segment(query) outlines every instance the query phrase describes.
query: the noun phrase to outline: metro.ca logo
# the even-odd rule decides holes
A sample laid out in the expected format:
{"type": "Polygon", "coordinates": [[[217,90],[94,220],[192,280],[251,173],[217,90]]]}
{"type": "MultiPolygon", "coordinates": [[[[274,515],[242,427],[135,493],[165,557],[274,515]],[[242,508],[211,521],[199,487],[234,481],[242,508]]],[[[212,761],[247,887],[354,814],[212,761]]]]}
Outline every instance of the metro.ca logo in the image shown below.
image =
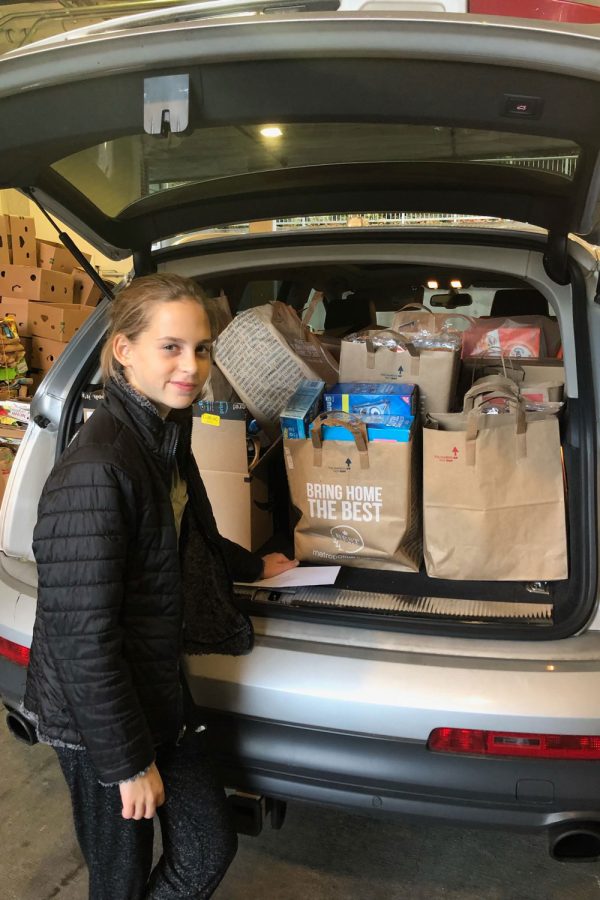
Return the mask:
{"type": "Polygon", "coordinates": [[[334,526],[330,532],[337,551],[347,553],[358,553],[364,546],[364,542],[359,532],[351,526],[334,526]]]}
{"type": "Polygon", "coordinates": [[[328,467],[331,472],[339,473],[343,474],[351,471],[353,462],[351,458],[347,457],[342,464],[335,465],[328,467]]]}
{"type": "Polygon", "coordinates": [[[445,463],[449,463],[457,461],[459,457],[459,450],[455,445],[452,449],[450,454],[435,454],[433,459],[437,462],[445,463]]]}

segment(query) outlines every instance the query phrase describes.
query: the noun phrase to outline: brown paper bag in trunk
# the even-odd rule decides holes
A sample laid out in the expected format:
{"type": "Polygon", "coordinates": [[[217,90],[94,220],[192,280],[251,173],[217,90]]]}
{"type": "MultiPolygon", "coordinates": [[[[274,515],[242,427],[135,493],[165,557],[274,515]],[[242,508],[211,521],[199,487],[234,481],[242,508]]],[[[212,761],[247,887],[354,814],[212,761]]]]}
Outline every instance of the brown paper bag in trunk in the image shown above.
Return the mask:
{"type": "Polygon", "coordinates": [[[391,329],[395,331],[427,331],[433,334],[442,330],[446,315],[440,314],[436,314],[425,305],[420,303],[415,302],[413,303],[408,303],[394,314],[391,325],[391,329]]]}
{"type": "Polygon", "coordinates": [[[359,337],[366,338],[361,342],[343,339],[340,360],[340,382],[395,383],[401,382],[417,384],[419,388],[421,413],[445,412],[452,408],[456,387],[460,359],[458,349],[421,349],[415,346],[409,335],[389,330],[360,332],[359,337]],[[374,345],[373,338],[388,335],[403,349],[398,351],[374,345]]]}
{"type": "Polygon", "coordinates": [[[359,420],[352,424],[345,418],[329,413],[318,417],[309,440],[284,440],[284,453],[292,503],[300,515],[295,531],[295,551],[297,558],[316,564],[340,564],[348,566],[418,572],[422,556],[422,549],[414,438],[409,442],[367,442],[366,425],[359,420]],[[352,441],[322,441],[321,432],[323,423],[341,425],[351,430],[352,441]]]}
{"type": "Polygon", "coordinates": [[[214,358],[217,365],[256,419],[274,437],[279,431],[279,416],[289,398],[294,392],[302,379],[322,380],[329,384],[338,382],[338,366],[316,336],[303,326],[294,310],[282,302],[276,301],[247,311],[236,316],[219,336],[214,346],[214,358]]]}
{"type": "Polygon", "coordinates": [[[561,360],[552,359],[500,358],[501,359],[480,357],[462,361],[463,372],[459,382],[459,389],[467,390],[478,379],[494,373],[508,378],[519,386],[521,394],[535,401],[550,401],[559,402],[563,400],[565,377],[564,366],[561,360]]]}
{"type": "Polygon", "coordinates": [[[424,553],[428,576],[464,580],[488,580],[547,581],[567,578],[568,568],[563,473],[558,421],[556,417],[525,413],[525,401],[518,396],[518,388],[508,379],[493,377],[479,381],[465,396],[464,413],[436,417],[423,434],[423,467],[424,553]],[[492,397],[506,401],[512,406],[511,412],[494,415],[482,413],[479,403],[492,397]]]}

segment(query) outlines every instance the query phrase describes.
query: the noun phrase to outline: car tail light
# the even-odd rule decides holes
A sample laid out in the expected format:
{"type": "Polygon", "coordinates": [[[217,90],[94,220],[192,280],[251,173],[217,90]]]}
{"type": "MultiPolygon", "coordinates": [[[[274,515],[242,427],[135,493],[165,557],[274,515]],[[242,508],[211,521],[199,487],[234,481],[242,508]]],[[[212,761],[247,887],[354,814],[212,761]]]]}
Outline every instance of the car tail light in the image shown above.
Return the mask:
{"type": "Polygon", "coordinates": [[[434,729],[428,737],[427,749],[438,752],[493,756],[511,756],[562,759],[600,759],[600,736],[580,735],[564,735],[512,732],[488,731],[445,727],[434,729]]]}
{"type": "Polygon", "coordinates": [[[27,647],[16,643],[2,637],[0,637],[0,656],[5,658],[12,662],[25,667],[29,664],[30,649],[27,647]]]}

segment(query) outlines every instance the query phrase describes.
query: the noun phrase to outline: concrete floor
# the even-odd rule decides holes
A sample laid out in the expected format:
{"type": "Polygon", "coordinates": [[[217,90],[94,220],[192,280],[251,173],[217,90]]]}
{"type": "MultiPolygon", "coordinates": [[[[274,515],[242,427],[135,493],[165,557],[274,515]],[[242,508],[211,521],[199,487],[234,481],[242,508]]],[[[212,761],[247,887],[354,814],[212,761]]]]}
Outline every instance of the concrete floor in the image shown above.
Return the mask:
{"type": "MultiPolygon", "coordinates": [[[[600,864],[559,864],[549,859],[544,836],[522,836],[496,831],[478,831],[431,824],[391,824],[341,812],[290,804],[283,830],[273,832],[268,826],[258,838],[241,837],[238,855],[215,896],[216,900],[371,900],[535,900],[600,900],[600,864]]],[[[0,720],[0,897],[4,900],[87,900],[86,870],[73,837],[68,795],[53,752],[40,744],[31,749],[17,743],[8,733],[2,716],[0,720]]]]}

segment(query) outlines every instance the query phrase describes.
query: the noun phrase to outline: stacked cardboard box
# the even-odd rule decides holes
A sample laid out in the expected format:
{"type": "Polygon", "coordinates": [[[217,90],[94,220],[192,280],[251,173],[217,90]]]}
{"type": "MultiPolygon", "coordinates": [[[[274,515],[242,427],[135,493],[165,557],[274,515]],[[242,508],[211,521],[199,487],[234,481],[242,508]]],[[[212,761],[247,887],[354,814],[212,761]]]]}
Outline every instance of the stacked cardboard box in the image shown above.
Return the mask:
{"type": "Polygon", "coordinates": [[[33,218],[0,215],[0,316],[10,315],[15,317],[19,335],[25,348],[29,368],[43,374],[50,368],[74,334],[87,318],[102,295],[90,276],[80,269],[74,256],[60,244],[48,241],[36,240],[33,218]]]}

